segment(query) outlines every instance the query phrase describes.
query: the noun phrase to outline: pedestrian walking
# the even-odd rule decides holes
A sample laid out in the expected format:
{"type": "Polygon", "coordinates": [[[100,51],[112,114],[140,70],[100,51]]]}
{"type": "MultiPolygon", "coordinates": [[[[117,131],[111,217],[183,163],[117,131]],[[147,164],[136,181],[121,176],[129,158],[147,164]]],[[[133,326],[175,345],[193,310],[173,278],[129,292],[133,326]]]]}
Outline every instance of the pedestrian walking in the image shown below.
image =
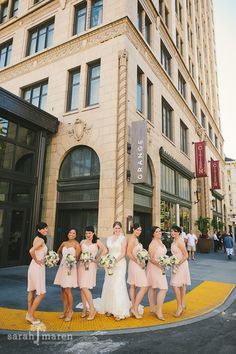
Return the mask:
{"type": "Polygon", "coordinates": [[[229,234],[227,234],[224,239],[225,249],[226,247],[226,253],[229,260],[231,260],[232,256],[233,254],[234,256],[233,240],[232,236],[229,234]]]}

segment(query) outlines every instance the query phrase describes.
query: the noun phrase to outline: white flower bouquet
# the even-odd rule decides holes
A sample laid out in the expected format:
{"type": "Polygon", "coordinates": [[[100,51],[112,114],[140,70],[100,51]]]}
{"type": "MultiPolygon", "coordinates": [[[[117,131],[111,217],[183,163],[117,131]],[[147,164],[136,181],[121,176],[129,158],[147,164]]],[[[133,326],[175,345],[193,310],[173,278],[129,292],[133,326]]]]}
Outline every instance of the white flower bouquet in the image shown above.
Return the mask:
{"type": "Polygon", "coordinates": [[[179,263],[181,261],[175,256],[173,255],[169,257],[170,263],[170,265],[172,269],[172,273],[176,274],[175,273],[177,272],[179,263]]]}
{"type": "Polygon", "coordinates": [[[67,274],[70,275],[71,275],[71,271],[74,266],[75,266],[77,262],[75,256],[71,255],[73,254],[68,253],[65,257],[64,263],[68,269],[68,270],[67,274]]]}
{"type": "Polygon", "coordinates": [[[141,250],[139,250],[136,255],[137,259],[138,260],[140,264],[143,269],[145,268],[145,260],[146,262],[149,258],[149,255],[147,250],[143,249],[141,250]]]}
{"type": "Polygon", "coordinates": [[[105,254],[107,255],[102,256],[99,262],[99,265],[104,268],[107,269],[108,275],[112,275],[113,273],[113,269],[115,265],[116,261],[116,258],[113,256],[109,254],[105,254]]]}
{"type": "Polygon", "coordinates": [[[80,261],[84,264],[85,270],[89,270],[89,264],[93,259],[93,257],[91,253],[87,251],[83,252],[82,252],[80,257],[80,261]]]}
{"type": "Polygon", "coordinates": [[[45,263],[46,266],[50,268],[56,266],[59,261],[59,257],[57,253],[55,251],[51,250],[45,257],[44,259],[45,263]]]}
{"type": "Polygon", "coordinates": [[[162,256],[158,257],[157,261],[159,264],[162,270],[162,274],[165,275],[166,269],[168,269],[170,265],[170,257],[167,255],[162,256]]]}

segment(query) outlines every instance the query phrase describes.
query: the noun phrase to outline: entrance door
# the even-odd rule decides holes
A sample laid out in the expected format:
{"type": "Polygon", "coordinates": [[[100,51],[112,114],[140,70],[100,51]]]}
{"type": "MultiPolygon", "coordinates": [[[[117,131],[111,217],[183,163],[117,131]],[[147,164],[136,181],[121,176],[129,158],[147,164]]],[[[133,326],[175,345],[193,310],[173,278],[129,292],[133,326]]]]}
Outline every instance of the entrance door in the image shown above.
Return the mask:
{"type": "Polygon", "coordinates": [[[20,208],[14,208],[8,207],[4,209],[0,209],[0,256],[1,254],[0,262],[0,266],[12,265],[19,265],[24,263],[26,257],[26,253],[28,253],[28,243],[27,241],[29,221],[27,216],[29,212],[28,213],[28,209],[20,208]]]}
{"type": "Polygon", "coordinates": [[[134,211],[134,223],[138,223],[140,224],[142,228],[142,232],[140,236],[140,241],[145,249],[148,249],[148,247],[152,239],[151,231],[152,223],[152,215],[149,213],[140,212],[134,211]]]}
{"type": "Polygon", "coordinates": [[[67,239],[67,234],[70,228],[76,228],[78,232],[78,242],[82,239],[84,235],[86,226],[94,226],[96,232],[98,220],[98,210],[83,210],[79,209],[75,210],[58,210],[57,227],[57,233],[55,239],[55,249],[57,249],[62,242],[67,239]]]}

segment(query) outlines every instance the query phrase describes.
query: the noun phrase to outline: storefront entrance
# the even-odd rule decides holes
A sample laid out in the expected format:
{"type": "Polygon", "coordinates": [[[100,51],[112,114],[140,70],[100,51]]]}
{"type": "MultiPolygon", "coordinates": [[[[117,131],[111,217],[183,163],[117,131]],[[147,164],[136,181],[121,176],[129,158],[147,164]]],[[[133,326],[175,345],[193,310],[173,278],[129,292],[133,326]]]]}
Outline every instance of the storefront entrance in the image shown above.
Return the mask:
{"type": "Polygon", "coordinates": [[[6,207],[4,208],[0,208],[0,266],[7,266],[24,264],[26,261],[26,251],[25,251],[28,247],[28,242],[27,238],[30,221],[30,210],[26,208],[18,208],[6,207]],[[10,236],[7,238],[3,238],[4,233],[10,236]]]}

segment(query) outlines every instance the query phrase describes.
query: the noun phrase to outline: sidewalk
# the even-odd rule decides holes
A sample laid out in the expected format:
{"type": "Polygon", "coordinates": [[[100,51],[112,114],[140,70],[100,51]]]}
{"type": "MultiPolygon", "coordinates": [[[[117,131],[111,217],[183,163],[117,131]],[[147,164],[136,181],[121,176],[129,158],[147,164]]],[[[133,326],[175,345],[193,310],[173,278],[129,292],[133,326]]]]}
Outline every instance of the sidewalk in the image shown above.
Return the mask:
{"type": "MultiPolygon", "coordinates": [[[[236,283],[236,261],[234,256],[230,262],[222,251],[218,253],[202,254],[197,254],[197,261],[189,261],[192,284],[188,289],[187,300],[187,308],[181,318],[177,318],[173,317],[176,305],[171,287],[169,290],[164,306],[165,322],[159,321],[154,315],[149,313],[147,295],[142,303],[145,307],[143,320],[138,320],[131,318],[117,322],[112,318],[108,318],[102,315],[97,315],[94,321],[90,321],[80,318],[79,310],[76,308],[72,322],[67,323],[58,319],[58,315],[62,309],[61,296],[60,287],[53,285],[56,269],[47,269],[47,294],[38,311],[37,315],[43,322],[39,329],[40,331],[59,332],[79,332],[84,333],[98,331],[130,330],[131,329],[141,330],[144,328],[164,328],[170,325],[175,326],[183,324],[187,320],[201,318],[200,316],[214,311],[226,301],[229,296],[234,299],[236,298],[236,291],[233,291],[236,283]]],[[[20,266],[22,267],[0,268],[0,282],[1,286],[0,301],[0,330],[9,331],[24,331],[35,330],[25,320],[25,311],[27,302],[26,295],[27,266],[20,266]]],[[[93,294],[94,300],[100,297],[103,282],[104,274],[103,270],[99,269],[97,280],[97,286],[93,294]]],[[[81,301],[79,289],[73,289],[75,307],[81,301]]]]}

